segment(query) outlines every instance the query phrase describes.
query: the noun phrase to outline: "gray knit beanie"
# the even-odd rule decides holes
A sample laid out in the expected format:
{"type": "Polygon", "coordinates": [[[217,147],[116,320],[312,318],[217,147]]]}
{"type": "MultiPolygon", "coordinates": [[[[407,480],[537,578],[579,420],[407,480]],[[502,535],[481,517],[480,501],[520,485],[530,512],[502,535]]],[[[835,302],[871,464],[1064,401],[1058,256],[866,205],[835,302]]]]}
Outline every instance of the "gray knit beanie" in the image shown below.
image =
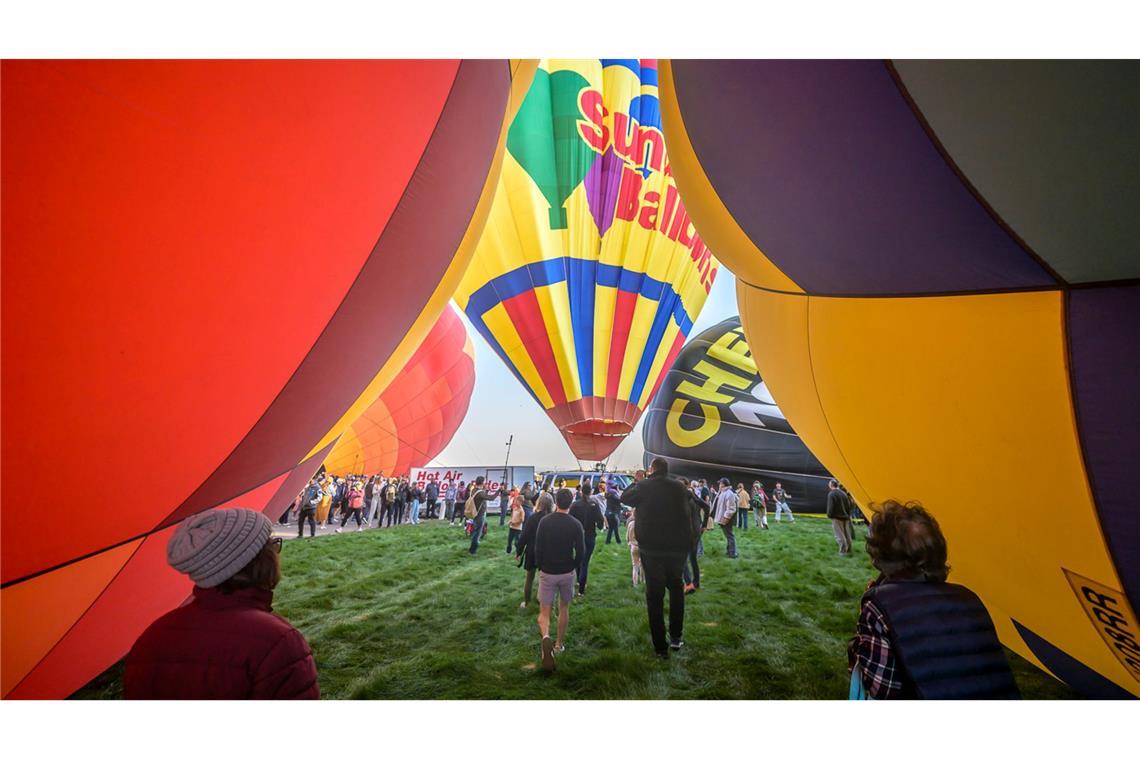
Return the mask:
{"type": "Polygon", "coordinates": [[[240,508],[215,510],[199,513],[185,519],[178,527],[168,543],[167,551],[168,563],[175,569],[189,576],[198,587],[212,588],[231,578],[257,556],[271,536],[272,528],[270,520],[262,513],[240,508]]]}

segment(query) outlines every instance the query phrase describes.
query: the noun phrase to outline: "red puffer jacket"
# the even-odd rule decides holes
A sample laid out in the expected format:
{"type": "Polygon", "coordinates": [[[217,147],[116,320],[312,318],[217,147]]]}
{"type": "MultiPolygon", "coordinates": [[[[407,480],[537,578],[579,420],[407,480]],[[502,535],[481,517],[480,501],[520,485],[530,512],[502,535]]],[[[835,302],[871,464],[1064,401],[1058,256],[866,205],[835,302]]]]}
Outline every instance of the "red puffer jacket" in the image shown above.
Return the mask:
{"type": "Polygon", "coordinates": [[[129,654],[124,676],[124,694],[127,699],[315,699],[320,697],[313,654],[303,635],[282,618],[271,612],[272,592],[247,587],[227,595],[219,591],[195,587],[193,601],[158,618],[140,637],[129,654]]]}

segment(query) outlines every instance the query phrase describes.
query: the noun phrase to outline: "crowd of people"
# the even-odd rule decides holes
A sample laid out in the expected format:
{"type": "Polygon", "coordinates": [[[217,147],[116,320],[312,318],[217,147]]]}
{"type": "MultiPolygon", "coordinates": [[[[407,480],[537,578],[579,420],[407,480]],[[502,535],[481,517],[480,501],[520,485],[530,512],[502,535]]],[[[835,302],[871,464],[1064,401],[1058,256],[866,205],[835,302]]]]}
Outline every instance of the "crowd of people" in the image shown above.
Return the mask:
{"type": "Polygon", "coordinates": [[[411,481],[406,477],[395,477],[354,475],[340,476],[322,473],[314,476],[281,516],[279,523],[287,526],[296,515],[299,537],[303,537],[306,524],[310,527],[310,537],[315,536],[318,527],[335,526],[339,518],[338,534],[352,521],[358,531],[363,530],[375,521],[377,527],[391,527],[405,523],[419,524],[422,519],[436,519],[442,517],[454,524],[461,515],[454,506],[466,501],[475,484],[448,481],[442,484],[432,481],[422,484],[411,481]]]}
{"type": "MultiPolygon", "coordinates": [[[[466,527],[469,554],[476,555],[486,532],[487,504],[499,503],[500,525],[507,528],[506,550],[524,571],[522,609],[538,599],[539,659],[544,670],[553,671],[565,649],[572,602],[588,594],[590,562],[601,530],[607,543],[622,544],[622,521],[631,559],[631,583],[644,586],[649,637],[655,657],[665,660],[684,647],[685,597],[699,590],[703,534],[717,526],[725,536],[727,558],[738,558],[734,530],[748,530],[748,513],[754,513],[756,529],[767,529],[769,503],[794,522],[787,491],[777,482],[769,494],[758,480],[749,488],[722,478],[715,486],[670,475],[666,460],[656,459],[623,490],[605,478],[570,489],[557,482],[544,491],[527,482],[521,489],[504,486],[489,490],[485,479],[417,485],[404,478],[315,476],[289,508],[297,515],[299,535],[307,523],[313,536],[317,525],[366,526],[389,527],[435,517],[466,527]]],[[[315,661],[303,635],[272,611],[273,590],[280,579],[281,538],[273,538],[271,522],[260,512],[222,508],[192,516],[179,525],[168,546],[168,563],[195,583],[192,601],[156,620],[139,638],[127,659],[123,691],[128,698],[316,698],[319,694],[315,661]]],[[[948,582],[947,546],[935,519],[919,505],[889,501],[873,507],[865,547],[878,574],[862,598],[856,632],[848,647],[851,698],[1016,698],[1018,693],[986,609],[970,590],[948,582]],[[952,616],[963,635],[944,636],[946,615],[952,616]]],[[[849,494],[834,479],[829,485],[827,508],[841,556],[850,556],[854,539],[850,523],[857,510],[849,494]]]]}

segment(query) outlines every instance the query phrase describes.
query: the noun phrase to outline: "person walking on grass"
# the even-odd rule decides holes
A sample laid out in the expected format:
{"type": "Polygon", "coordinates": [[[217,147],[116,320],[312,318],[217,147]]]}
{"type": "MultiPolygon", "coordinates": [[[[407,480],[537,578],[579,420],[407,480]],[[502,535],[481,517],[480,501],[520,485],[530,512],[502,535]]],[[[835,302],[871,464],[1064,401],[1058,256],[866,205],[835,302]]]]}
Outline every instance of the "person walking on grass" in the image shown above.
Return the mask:
{"type": "Polygon", "coordinates": [[[689,552],[687,562],[683,565],[682,574],[685,594],[692,594],[701,589],[699,559],[700,555],[698,551],[703,545],[702,535],[707,529],[711,512],[710,505],[703,501],[688,487],[685,478],[680,478],[680,484],[685,487],[691,516],[693,533],[695,537],[694,542],[689,552]]]}
{"type": "Polygon", "coordinates": [[[736,514],[737,521],[736,526],[744,530],[748,530],[748,516],[750,512],[750,496],[742,483],[737,483],[736,492],[739,507],[736,514]]]}
{"type": "Polygon", "coordinates": [[[786,491],[782,488],[782,483],[778,482],[773,490],[772,497],[776,506],[776,522],[781,522],[781,516],[783,512],[787,513],[790,521],[794,523],[795,519],[793,514],[788,504],[790,498],[786,491]]]}
{"type": "Polygon", "coordinates": [[[739,508],[739,501],[737,495],[732,489],[728,478],[721,478],[719,482],[719,491],[716,497],[714,508],[714,520],[721,528],[726,538],[726,553],[728,557],[734,559],[738,556],[735,538],[733,530],[735,515],[739,508]]]}
{"type": "Polygon", "coordinates": [[[605,524],[602,508],[593,497],[592,486],[588,483],[582,483],[580,487],[581,494],[580,498],[576,499],[569,508],[569,515],[581,524],[584,532],[584,548],[577,574],[578,596],[585,596],[590,560],[596,545],[596,531],[605,528],[605,524]]]}
{"type": "Polygon", "coordinates": [[[319,697],[315,660],[305,637],[286,620],[272,612],[273,591],[281,578],[280,560],[281,538],[273,538],[271,521],[259,512],[246,509],[217,509],[189,516],[177,527],[167,546],[167,564],[195,582],[191,600],[158,618],[142,633],[127,655],[122,689],[126,699],[262,699],[315,699],[319,697]]]}
{"type": "Polygon", "coordinates": [[[520,493],[522,500],[522,505],[524,512],[525,518],[528,519],[534,511],[537,498],[537,495],[533,487],[532,483],[528,481],[524,485],[520,493]]]}
{"type": "Polygon", "coordinates": [[[487,494],[484,488],[485,476],[478,476],[471,486],[469,499],[473,504],[474,509],[473,524],[469,554],[475,557],[480,543],[486,519],[487,501],[487,494]]]}
{"type": "Polygon", "coordinates": [[[317,508],[315,517],[317,524],[322,527],[326,527],[333,496],[334,482],[331,478],[326,478],[321,481],[320,487],[322,494],[322,498],[317,508]]]}
{"type": "Polygon", "coordinates": [[[750,499],[750,506],[756,513],[756,517],[755,521],[757,526],[766,530],[768,529],[767,510],[768,497],[760,481],[755,481],[752,485],[752,491],[750,499]]]}
{"type": "Polygon", "coordinates": [[[604,492],[605,503],[606,507],[605,514],[607,529],[605,544],[610,544],[612,538],[621,546],[620,528],[622,507],[619,494],[615,484],[610,483],[604,492]]]}
{"type": "Polygon", "coordinates": [[[695,543],[693,511],[689,508],[689,495],[682,484],[669,477],[667,461],[659,457],[653,460],[647,478],[626,488],[621,497],[622,503],[634,509],[637,516],[636,534],[645,582],[648,623],[655,655],[661,659],[668,659],[670,650],[677,651],[683,646],[684,607],[685,597],[682,575],[685,562],[695,543]],[[664,615],[664,598],[667,590],[669,594],[669,626],[667,639],[664,615]]]}
{"type": "Polygon", "coordinates": [[[374,475],[369,477],[364,488],[364,492],[363,513],[362,517],[365,525],[370,527],[370,520],[375,508],[375,504],[374,500],[376,495],[377,480],[377,476],[374,475]]]}
{"type": "Polygon", "coordinates": [[[305,521],[308,521],[310,528],[310,537],[315,537],[317,523],[316,514],[324,495],[317,478],[314,477],[306,488],[301,497],[298,515],[298,539],[303,537],[305,521]]]}
{"type": "Polygon", "coordinates": [[[549,493],[543,492],[539,496],[533,513],[525,519],[521,535],[515,545],[516,553],[516,559],[526,572],[526,578],[524,586],[524,599],[519,607],[524,609],[530,604],[534,577],[537,569],[535,558],[535,543],[538,527],[542,519],[554,510],[554,499],[549,493]]]}
{"type": "Polygon", "coordinates": [[[574,498],[572,492],[564,488],[558,490],[555,496],[556,511],[542,520],[538,526],[535,539],[535,559],[539,572],[539,588],[538,595],[540,610],[537,621],[541,637],[541,660],[544,670],[553,671],[555,667],[555,656],[564,652],[570,605],[572,601],[576,571],[585,552],[584,532],[581,523],[568,513],[574,498]],[[550,615],[556,595],[560,600],[556,639],[550,637],[550,615]]]}
{"type": "Polygon", "coordinates": [[[511,492],[510,497],[510,519],[508,525],[508,538],[506,552],[509,556],[513,544],[517,544],[522,532],[522,528],[525,518],[525,512],[523,506],[523,498],[517,489],[511,492]]]}
{"type": "Polygon", "coordinates": [[[360,482],[356,482],[352,486],[348,493],[345,510],[344,508],[340,527],[336,528],[336,533],[341,533],[350,518],[355,520],[358,532],[363,531],[363,523],[361,518],[364,499],[364,488],[360,482]]]}
{"type": "Polygon", "coordinates": [[[827,499],[826,514],[832,523],[834,536],[839,548],[839,556],[849,556],[852,550],[853,538],[850,524],[849,503],[847,497],[839,488],[838,482],[834,479],[830,479],[828,485],[829,489],[827,499]]]}
{"type": "Polygon", "coordinates": [[[973,592],[961,585],[948,583],[947,545],[936,519],[918,504],[889,501],[874,507],[866,549],[879,576],[870,582],[862,598],[856,633],[848,645],[848,661],[851,677],[849,697],[853,699],[1017,699],[1021,697],[987,609],[973,592]],[[953,635],[948,635],[947,622],[953,620],[953,635]]]}

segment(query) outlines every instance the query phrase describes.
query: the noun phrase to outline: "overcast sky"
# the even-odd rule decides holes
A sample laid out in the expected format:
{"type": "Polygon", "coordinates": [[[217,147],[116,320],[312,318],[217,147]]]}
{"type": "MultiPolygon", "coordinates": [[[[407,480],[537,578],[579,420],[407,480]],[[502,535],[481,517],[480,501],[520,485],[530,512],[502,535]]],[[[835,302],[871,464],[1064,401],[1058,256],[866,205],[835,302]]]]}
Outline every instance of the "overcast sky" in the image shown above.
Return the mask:
{"type": "MultiPolygon", "coordinates": [[[[577,469],[577,462],[561,435],[542,409],[472,327],[466,324],[475,347],[476,365],[476,380],[468,414],[450,444],[429,465],[447,466],[502,465],[506,457],[506,442],[513,433],[514,439],[509,459],[513,465],[534,465],[538,469],[577,469]]],[[[735,277],[721,265],[709,296],[689,338],[728,317],[738,315],[735,293],[735,277]]],[[[614,470],[641,466],[643,450],[640,421],[633,431],[615,452],[609,463],[614,470]]]]}

